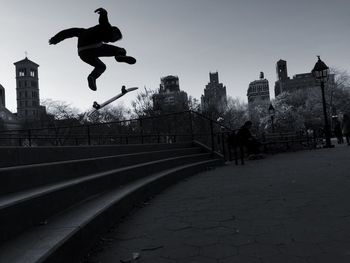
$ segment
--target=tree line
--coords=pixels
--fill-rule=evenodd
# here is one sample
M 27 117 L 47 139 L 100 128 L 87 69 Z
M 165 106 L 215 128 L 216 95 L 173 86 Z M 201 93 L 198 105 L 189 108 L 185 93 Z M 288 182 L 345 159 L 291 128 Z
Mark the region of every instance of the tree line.
M 324 122 L 323 118 L 322 109 L 321 91 L 319 87 L 311 87 L 303 90 L 300 89 L 290 93 L 284 92 L 267 103 L 255 102 L 249 105 L 239 98 L 228 97 L 225 112 L 219 112 L 213 107 L 201 113 L 233 129 L 238 129 L 246 120 L 251 120 L 259 131 L 271 131 L 271 117 L 268 112 L 268 108 L 271 102 L 275 109 L 274 120 L 274 126 L 277 131 L 294 131 L 312 128 L 322 127 Z M 169 112 L 169 107 L 165 113 L 164 110 L 156 109 L 153 104 L 153 96 L 158 91 L 145 88 L 138 92 L 135 98 L 131 103 L 130 109 L 121 104 L 116 103 L 105 107 L 98 111 L 97 114 L 88 120 L 84 117 L 86 113 L 66 102 L 49 99 L 42 101 L 41 104 L 45 106 L 48 114 L 34 124 L 39 126 L 65 125 L 69 125 L 89 122 L 96 123 L 102 123 L 162 115 Z M 332 72 L 335 76 L 335 86 L 326 86 L 326 92 L 327 110 L 330 117 L 336 114 L 340 116 L 344 113 L 350 113 L 350 74 L 346 71 L 332 68 Z M 196 98 L 189 96 L 187 104 L 183 106 L 183 110 L 201 111 L 200 106 L 200 102 Z M 26 126 L 33 126 L 33 123 L 27 123 Z

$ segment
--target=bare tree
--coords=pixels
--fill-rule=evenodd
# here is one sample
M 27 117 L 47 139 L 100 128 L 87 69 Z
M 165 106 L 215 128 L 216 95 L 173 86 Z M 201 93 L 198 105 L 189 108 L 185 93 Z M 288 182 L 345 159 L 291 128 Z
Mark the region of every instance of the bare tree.
M 189 96 L 188 101 L 188 109 L 194 111 L 199 111 L 200 109 L 200 105 L 199 100 L 191 96 Z
M 41 102 L 41 103 L 44 107 L 45 105 L 48 114 L 54 117 L 55 120 L 72 120 L 72 119 L 76 120 L 80 117 L 81 113 L 80 113 L 79 109 L 76 108 L 71 106 L 72 105 L 64 101 L 54 100 L 50 99 L 46 99 Z
M 156 90 L 152 90 L 148 89 L 145 86 L 144 91 L 138 92 L 138 93 L 135 100 L 131 103 L 133 110 L 132 114 L 136 116 L 137 117 L 147 116 L 151 116 L 155 114 L 155 112 L 153 106 L 153 96 L 156 92 Z
M 227 107 L 225 112 L 223 115 L 224 123 L 233 129 L 238 129 L 244 122 L 248 120 L 249 116 L 248 115 L 248 107 L 247 103 L 244 102 L 237 98 L 228 97 L 227 102 Z
M 91 117 L 91 122 L 96 123 L 103 123 L 110 122 L 121 121 L 125 120 L 127 115 L 128 115 L 128 112 L 124 105 L 118 105 L 116 106 L 108 105 L 96 112 Z
M 329 113 L 332 115 L 335 111 L 342 112 L 340 113 L 350 112 L 350 107 L 349 103 L 350 97 L 350 75 L 348 71 L 337 68 L 331 68 L 331 73 L 334 74 L 335 78 L 335 85 L 329 89 Z

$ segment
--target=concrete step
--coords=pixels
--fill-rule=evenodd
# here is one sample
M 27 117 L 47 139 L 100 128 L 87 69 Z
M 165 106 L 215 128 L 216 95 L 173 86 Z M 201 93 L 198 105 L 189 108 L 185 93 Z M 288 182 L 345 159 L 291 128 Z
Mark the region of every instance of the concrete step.
M 157 151 L 169 149 L 187 148 L 193 146 L 191 142 L 184 142 L 186 143 L 160 144 L 139 144 L 117 145 L 111 145 L 103 146 L 105 145 L 91 146 L 72 146 L 50 147 L 0 147 L 0 167 L 5 167 L 40 163 L 51 162 L 89 158 L 126 154 L 149 151 Z
M 103 157 L 98 157 L 86 159 L 73 160 L 39 164 L 23 165 L 14 167 L 0 168 L 0 195 L 10 193 L 16 192 L 53 183 L 88 175 L 94 173 L 115 169 L 135 164 L 174 157 L 198 153 L 202 152 L 201 147 L 193 147 L 191 148 L 180 148 L 142 152 Z
M 0 225 L 2 230 L 0 233 L 0 241 L 4 241 L 30 227 L 39 225 L 47 220 L 47 218 L 89 197 L 106 191 L 114 187 L 118 187 L 147 176 L 160 172 L 160 171 L 195 162 L 204 161 L 210 159 L 210 154 L 206 153 L 193 154 L 142 163 L 107 171 L 92 174 L 31 189 L 11 194 L 4 195 L 0 197 Z
M 167 166 L 165 170 L 157 171 L 154 168 L 152 173 L 139 164 L 139 166 L 145 173 L 137 176 L 133 181 L 128 180 L 128 184 L 114 184 L 114 188 L 106 192 L 97 195 L 92 198 L 90 193 L 90 199 L 77 205 L 54 217 L 47 220 L 47 224 L 34 227 L 15 238 L 7 242 L 0 247 L 0 256 L 1 262 L 21 263 L 48 262 L 79 262 L 79 257 L 84 254 L 89 247 L 96 241 L 100 233 L 105 231 L 121 217 L 127 214 L 135 203 L 139 202 L 187 176 L 189 176 L 214 166 L 223 165 L 223 160 L 219 159 L 204 160 L 196 161 L 193 159 L 192 163 L 182 164 L 178 162 L 171 169 L 169 166 L 171 162 L 164 162 Z M 107 177 L 98 174 L 96 177 Z M 86 178 L 79 180 L 89 180 Z

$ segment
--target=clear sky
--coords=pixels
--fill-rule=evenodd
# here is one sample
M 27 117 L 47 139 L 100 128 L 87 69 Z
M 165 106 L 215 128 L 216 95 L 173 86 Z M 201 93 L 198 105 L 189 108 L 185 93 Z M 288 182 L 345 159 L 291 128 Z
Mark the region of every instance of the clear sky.
M 16 0 L 1 0 L 0 84 L 6 88 L 6 107 L 16 113 L 15 72 L 13 63 L 24 58 L 27 50 L 29 59 L 39 64 L 39 83 L 41 99 L 64 100 L 83 110 L 88 109 L 94 100 L 103 101 L 115 95 L 123 84 L 154 89 L 159 88 L 160 78 L 167 75 L 178 75 L 180 80 L 180 88 L 199 100 L 209 79 L 209 72 L 218 71 L 220 80 L 227 88 L 228 96 L 239 97 L 245 101 L 248 84 L 259 77 L 259 72 L 263 71 L 270 84 L 270 92 L 273 98 L 273 87 L 276 79 L 275 64 L 279 59 L 287 60 L 289 75 L 311 71 L 319 55 L 329 65 L 349 71 L 350 15 L 350 0 L 177 0 L 34 0 L 30 1 Z M 76 48 L 77 38 L 66 40 L 55 46 L 48 45 L 48 39 L 59 31 L 71 27 L 89 27 L 97 24 L 99 16 L 92 11 L 102 6 L 108 11 L 111 24 L 119 27 L 125 38 L 115 44 L 124 48 L 139 61 L 134 65 L 118 63 L 112 58 L 103 59 L 107 66 L 107 71 L 97 80 L 98 90 L 94 92 L 88 89 L 86 78 L 92 68 L 79 59 Z M 127 107 L 136 94 L 131 93 L 120 99 Z

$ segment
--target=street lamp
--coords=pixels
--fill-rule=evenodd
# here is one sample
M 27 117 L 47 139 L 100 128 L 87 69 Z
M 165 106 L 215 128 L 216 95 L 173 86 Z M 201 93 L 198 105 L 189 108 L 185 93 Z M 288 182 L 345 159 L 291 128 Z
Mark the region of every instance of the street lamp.
M 312 71 L 312 75 L 318 80 L 319 80 L 321 84 L 322 100 L 323 107 L 324 121 L 324 130 L 326 142 L 325 148 L 330 148 L 334 147 L 331 143 L 331 138 L 330 127 L 329 127 L 327 111 L 326 106 L 325 92 L 324 90 L 325 88 L 324 83 L 326 79 L 327 81 L 329 74 L 329 69 L 327 65 L 320 59 L 320 56 L 318 56 L 318 60 L 315 65 Z
M 273 134 L 274 132 L 274 123 L 275 109 L 271 103 L 268 109 L 269 114 L 271 119 L 271 124 Z

